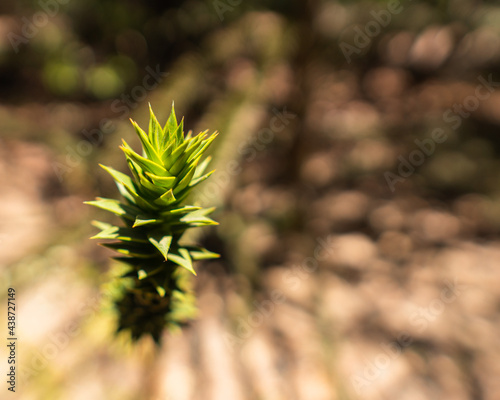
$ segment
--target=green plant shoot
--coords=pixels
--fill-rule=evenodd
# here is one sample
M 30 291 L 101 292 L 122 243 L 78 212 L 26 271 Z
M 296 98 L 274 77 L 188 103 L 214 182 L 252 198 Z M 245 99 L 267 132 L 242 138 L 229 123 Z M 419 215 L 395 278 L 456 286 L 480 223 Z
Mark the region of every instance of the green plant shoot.
M 121 219 L 122 224 L 118 225 L 96 221 L 91 222 L 101 231 L 91 239 L 111 239 L 116 241 L 101 244 L 121 254 L 116 259 L 127 264 L 130 268 L 123 277 L 132 278 L 132 283 L 116 302 L 119 315 L 118 331 L 129 330 L 134 341 L 149 333 L 158 344 L 164 328 L 169 325 L 178 325 L 193 317 L 194 297 L 190 291 L 188 274 L 196 274 L 192 261 L 219 257 L 219 255 L 197 246 L 180 243 L 187 229 L 218 224 L 208 216 L 214 209 L 184 204 L 192 189 L 209 177 L 214 171 L 206 172 L 211 157 L 204 158 L 204 154 L 217 135 L 217 131 L 209 136 L 206 131 L 192 137 L 191 131 L 184 135 L 182 119 L 178 124 L 173 106 L 165 126 L 161 127 L 150 106 L 149 129 L 147 133 L 131 120 L 143 148 L 142 154 L 136 153 L 124 140 L 121 149 L 124 153 L 131 172 L 130 176 L 107 166 L 101 165 L 113 178 L 123 199 L 119 200 L 100 198 L 85 203 L 111 212 Z

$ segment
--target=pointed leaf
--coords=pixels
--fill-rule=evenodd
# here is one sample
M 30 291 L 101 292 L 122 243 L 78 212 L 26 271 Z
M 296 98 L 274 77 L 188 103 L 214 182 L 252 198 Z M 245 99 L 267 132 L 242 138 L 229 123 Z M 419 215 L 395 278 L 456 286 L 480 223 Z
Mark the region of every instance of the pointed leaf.
M 99 233 L 98 234 L 91 237 L 90 239 L 116 239 L 118 235 L 118 233 L 119 227 L 113 226 L 103 230 Z
M 172 242 L 172 236 L 164 235 L 156 233 L 148 235 L 148 237 L 149 241 L 158 249 L 165 258 L 166 261 L 167 259 L 168 253 L 170 246 Z
M 172 188 L 176 180 L 176 176 L 159 176 L 148 172 L 144 173 L 149 177 L 150 177 L 153 182 L 164 188 L 168 188 L 168 189 Z
M 134 184 L 131 178 L 127 175 L 110 167 L 106 166 L 102 164 L 99 164 L 102 168 L 112 176 L 114 180 L 120 183 L 132 194 L 137 196 L 137 192 L 135 189 Z
M 139 174 L 143 173 L 143 169 L 137 163 L 131 159 L 126 155 L 126 160 L 129 168 L 133 175 L 136 182 L 140 181 L 139 180 Z
M 188 142 L 184 142 L 179 146 L 174 149 L 167 157 L 163 157 L 163 160 L 165 164 L 165 167 L 170 170 L 177 160 L 181 155 L 185 151 L 189 144 Z
M 184 140 L 183 137 L 184 121 L 182 117 L 181 121 L 173 131 L 169 131 L 169 130 L 168 126 L 167 128 L 168 122 L 164 129 L 165 135 L 163 139 L 164 147 L 168 145 L 166 144 L 170 144 L 179 145 Z M 172 125 L 172 130 L 174 126 L 175 125 Z
M 111 212 L 119 216 L 129 219 L 134 219 L 136 212 L 140 212 L 140 210 L 132 206 L 128 206 L 121 203 L 117 200 L 97 197 L 97 200 L 84 202 L 85 203 Z
M 186 150 L 186 154 L 191 155 L 195 152 L 197 152 L 203 145 L 203 141 L 205 137 L 208 130 L 207 130 L 200 133 L 193 138 L 189 140 L 189 146 Z
M 208 139 L 204 140 L 203 144 L 197 151 L 192 154 L 190 158 L 188 158 L 187 162 L 189 162 L 193 159 L 204 153 L 205 151 L 215 139 L 219 134 L 218 132 L 214 132 Z
M 178 126 L 176 117 L 175 115 L 174 102 L 172 102 L 172 109 L 169 117 L 163 131 L 166 136 L 170 138 L 174 135 L 176 131 Z
M 148 243 L 143 234 L 135 229 L 128 228 L 115 226 L 108 224 L 100 233 L 90 238 L 93 239 L 108 239 L 121 240 L 127 242 L 144 243 Z
M 164 192 L 164 190 L 161 186 L 157 185 L 156 185 L 148 179 L 146 175 L 141 175 L 140 178 L 140 185 L 145 188 L 149 190 L 152 196 L 157 197 L 162 193 Z
M 173 174 L 177 176 L 182 170 L 184 167 L 188 167 L 189 166 L 187 160 L 189 156 L 188 154 L 182 154 L 169 169 L 169 171 Z
M 154 206 L 148 203 L 139 196 L 136 189 L 135 185 L 133 181 L 129 176 L 118 171 L 110 167 L 98 164 L 111 175 L 115 181 L 121 194 L 125 198 L 130 202 L 138 205 L 142 208 L 154 208 Z
M 215 208 L 206 208 L 196 211 L 192 212 L 186 215 L 180 219 L 180 222 L 189 224 L 193 226 L 218 225 L 219 223 L 205 216 L 212 212 L 213 212 Z
M 148 248 L 141 245 L 130 242 L 124 243 L 126 242 L 117 242 L 115 243 L 100 243 L 100 245 L 111 249 L 122 254 L 129 256 L 141 258 L 150 258 L 154 257 L 148 249 Z
M 210 163 L 212 159 L 212 157 L 210 156 L 208 156 L 199 164 L 196 170 L 196 174 L 195 172 L 194 178 L 197 178 L 203 175 L 204 172 Z
M 163 166 L 158 163 L 146 158 L 141 156 L 132 150 L 125 146 L 121 146 L 121 148 L 129 159 L 133 161 L 137 164 L 143 169 L 145 170 L 161 176 L 166 176 L 171 175 Z
M 197 185 L 205 180 L 212 175 L 215 171 L 216 170 L 213 170 L 208 173 L 204 175 L 197 178 L 193 179 L 189 185 L 191 188 Z
M 193 211 L 199 210 L 203 207 L 195 206 L 184 206 L 179 208 L 170 210 L 167 213 L 175 215 L 178 214 L 183 214 Z
M 177 185 L 174 190 L 174 194 L 177 194 L 187 187 L 190 184 L 193 177 L 196 171 L 196 165 L 193 165 L 191 168 Z
M 134 198 L 127 189 L 126 189 L 124 185 L 118 182 L 115 182 L 118 189 L 120 193 L 125 199 L 131 203 L 135 204 Z
M 91 220 L 91 225 L 92 225 L 98 228 L 99 229 L 103 230 L 107 229 L 111 227 L 113 227 L 113 225 L 108 223 L 103 222 L 95 220 L 93 220 L 92 222 Z
M 174 197 L 173 191 L 174 190 L 170 189 L 165 193 L 153 202 L 156 202 L 154 203 L 160 205 L 167 206 L 175 202 L 176 200 L 175 195 Z
M 136 122 L 131 119 L 130 120 L 136 131 L 140 139 L 143 146 L 143 148 L 148 158 L 152 161 L 156 163 L 161 163 L 161 160 L 156 150 L 150 142 L 148 137 L 146 133 L 140 128 Z
M 211 259 L 220 258 L 220 255 L 216 253 L 210 251 L 204 248 L 196 246 L 185 246 L 185 247 L 189 252 L 190 255 L 193 260 L 198 260 Z
M 157 150 L 159 150 L 161 145 L 160 140 L 162 133 L 162 129 L 151 107 L 151 104 L 149 104 L 150 117 L 149 124 L 149 132 L 148 130 L 149 139 L 153 145 Z
M 168 260 L 169 260 L 186 269 L 196 275 L 196 273 L 194 269 L 193 270 L 192 262 L 190 257 L 186 258 L 181 255 L 174 254 L 169 252 L 168 256 Z
M 163 221 L 161 219 L 157 219 L 153 217 L 144 216 L 138 215 L 135 220 L 134 225 L 133 223 L 133 228 L 146 225 L 155 224 L 161 223 Z

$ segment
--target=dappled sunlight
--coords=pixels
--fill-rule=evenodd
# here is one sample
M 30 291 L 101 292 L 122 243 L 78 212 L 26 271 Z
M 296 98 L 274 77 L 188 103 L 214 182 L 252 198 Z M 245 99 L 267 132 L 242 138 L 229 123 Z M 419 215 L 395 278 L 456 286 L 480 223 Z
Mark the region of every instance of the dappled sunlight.
M 16 399 L 172 400 L 274 400 L 497 399 L 499 394 L 500 214 L 500 30 L 500 7 L 493 2 L 357 1 L 277 2 L 181 0 L 169 4 L 107 1 L 3 1 L 0 8 L 0 274 L 2 307 L 7 311 L 9 286 L 16 291 Z M 114 305 L 131 282 L 120 278 L 128 268 L 114 259 L 114 252 L 89 240 L 96 232 L 91 219 L 114 223 L 118 220 L 82 203 L 94 197 L 117 198 L 118 190 L 99 162 L 127 172 L 127 164 L 119 149 L 122 138 L 137 152 L 141 147 L 128 118 L 147 128 L 150 102 L 161 125 L 167 120 L 173 101 L 178 116 L 184 115 L 185 131 L 218 130 L 219 136 L 208 151 L 216 172 L 194 191 L 189 203 L 212 207 L 217 225 L 187 232 L 182 241 L 195 241 L 222 257 L 195 262 L 191 281 L 198 306 L 194 320 L 163 331 L 160 347 L 148 336 L 133 344 L 126 332 L 115 334 L 119 313 Z M 8 372 L 11 347 L 0 346 L 0 362 Z M 0 387 L 1 399 L 10 384 Z

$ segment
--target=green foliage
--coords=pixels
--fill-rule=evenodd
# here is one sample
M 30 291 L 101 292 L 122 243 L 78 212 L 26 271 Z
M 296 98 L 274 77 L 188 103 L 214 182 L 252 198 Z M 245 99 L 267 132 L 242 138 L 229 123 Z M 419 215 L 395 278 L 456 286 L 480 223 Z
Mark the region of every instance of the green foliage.
M 142 143 L 143 153 L 138 155 L 124 140 L 122 146 L 132 177 L 110 167 L 101 165 L 113 178 L 124 201 L 101 198 L 86 203 L 113 213 L 123 221 L 123 227 L 93 220 L 93 224 L 101 231 L 91 239 L 109 239 L 117 241 L 102 244 L 122 255 L 116 259 L 129 265 L 130 269 L 124 277 L 132 278 L 133 284 L 116 303 L 120 316 L 118 331 L 129 329 L 134 340 L 150 333 L 156 342 L 160 341 L 162 331 L 166 325 L 179 324 L 194 316 L 194 299 L 190 291 L 186 271 L 196 275 L 192 261 L 220 257 L 216 253 L 191 245 L 181 244 L 180 240 L 187 229 L 218 224 L 208 216 L 214 209 L 182 204 L 193 188 L 210 176 L 214 171 L 205 173 L 211 157 L 203 159 L 204 153 L 218 134 L 207 135 L 207 130 L 193 137 L 191 132 L 184 136 L 183 121 L 178 123 L 173 106 L 166 124 L 162 129 L 150 106 L 150 118 L 148 134 L 135 123 L 131 121 Z

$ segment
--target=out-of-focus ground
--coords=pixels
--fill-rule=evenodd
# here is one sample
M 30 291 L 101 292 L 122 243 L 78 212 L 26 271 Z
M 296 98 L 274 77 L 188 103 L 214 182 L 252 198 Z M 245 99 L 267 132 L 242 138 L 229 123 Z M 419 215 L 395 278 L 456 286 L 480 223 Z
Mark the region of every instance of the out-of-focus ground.
M 41 6 L 36 2 L 4 2 L 0 7 L 0 261 L 2 320 L 6 321 L 6 288 L 16 288 L 19 382 L 15 396 L 2 385 L 0 398 L 44 399 L 265 400 L 288 399 L 454 399 L 500 400 L 500 174 L 500 7 L 493 1 L 400 2 L 399 13 L 384 14 L 389 3 L 318 1 L 295 3 L 273 1 L 234 5 L 227 2 L 177 1 L 167 7 L 157 2 L 75 1 L 62 5 L 26 43 L 19 41 L 16 53 L 8 33 L 22 35 L 26 17 L 30 22 Z M 222 254 L 221 260 L 197 264 L 196 288 L 199 301 L 199 318 L 178 334 L 166 334 L 160 351 L 145 339 L 133 348 L 123 337 L 113 338 L 114 316 L 106 296 L 113 288 L 111 253 L 92 242 L 90 220 L 102 216 L 81 203 L 96 196 L 113 197 L 117 191 L 97 163 L 126 168 L 119 147 L 121 136 L 137 145 L 127 117 L 146 123 L 148 101 L 164 122 L 173 99 L 189 129 L 221 131 L 213 150 L 217 171 L 196 196 L 204 205 L 216 205 L 219 226 L 198 236 L 207 247 Z M 0 362 L 2 377 L 7 367 L 6 347 L 1 345 Z M 367 41 L 355 35 L 368 29 L 373 34 Z M 109 118 L 112 129 L 97 131 Z

